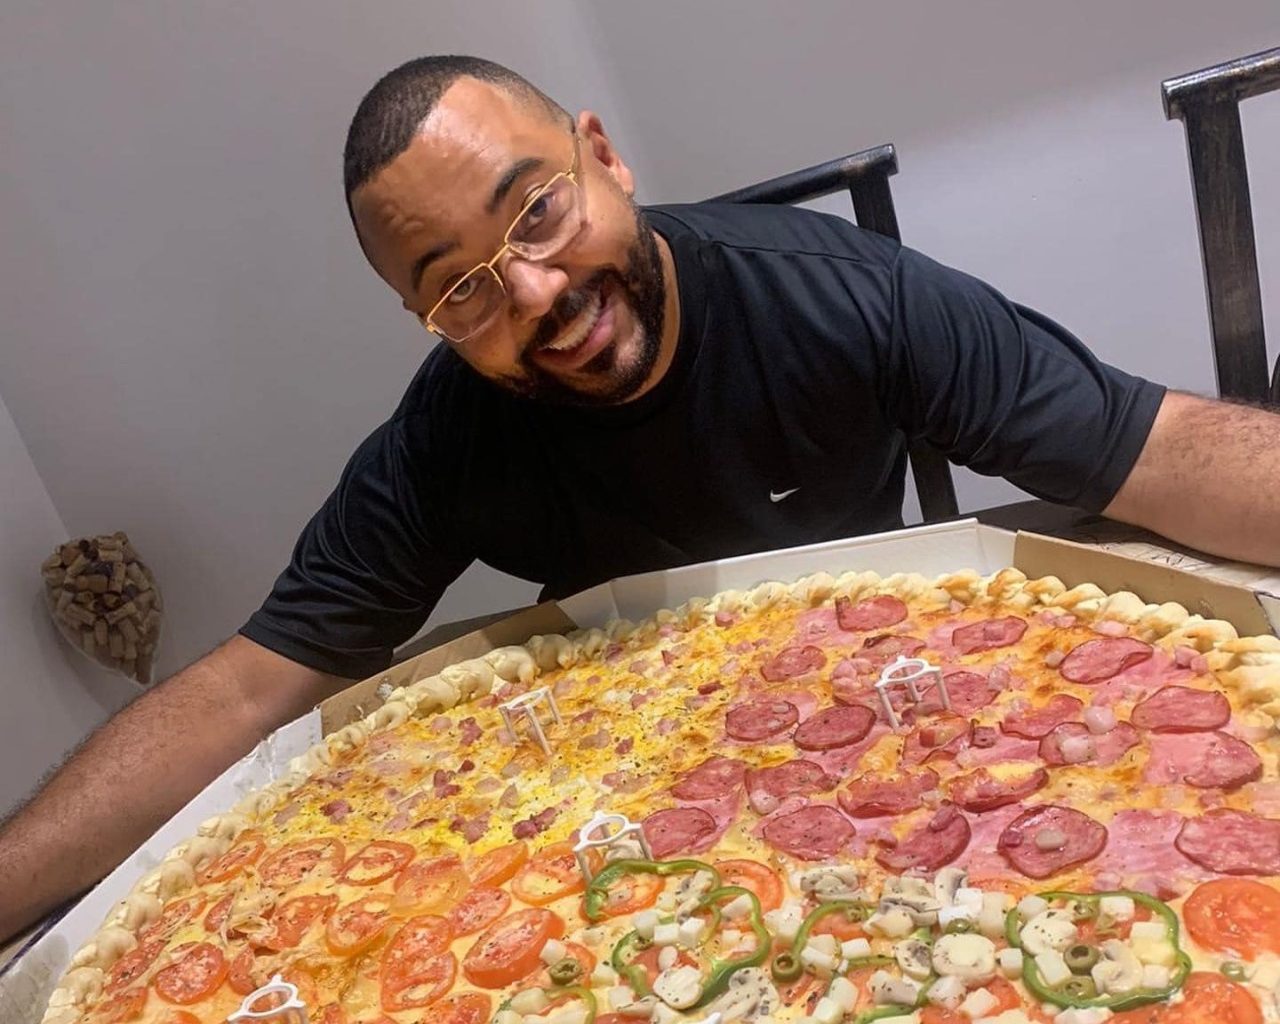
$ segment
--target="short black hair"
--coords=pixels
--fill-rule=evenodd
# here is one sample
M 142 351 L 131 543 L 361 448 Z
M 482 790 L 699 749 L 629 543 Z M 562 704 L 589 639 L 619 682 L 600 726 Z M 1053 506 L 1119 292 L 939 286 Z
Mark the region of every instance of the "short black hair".
M 470 56 L 436 55 L 418 58 L 405 63 L 383 76 L 362 99 L 349 127 L 344 153 L 344 185 L 347 204 L 350 212 L 352 194 L 405 150 L 423 121 L 429 116 L 445 92 L 459 77 L 468 77 L 489 83 L 542 106 L 552 117 L 572 119 L 566 110 L 516 72 L 494 62 Z

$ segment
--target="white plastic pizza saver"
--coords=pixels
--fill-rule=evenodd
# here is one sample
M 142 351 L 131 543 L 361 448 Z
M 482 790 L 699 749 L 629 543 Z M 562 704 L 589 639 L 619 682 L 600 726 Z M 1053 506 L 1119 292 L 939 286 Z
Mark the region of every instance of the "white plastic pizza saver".
M 584 879 L 589 884 L 593 877 L 586 851 L 595 848 L 610 848 L 623 842 L 638 843 L 643 856 L 652 861 L 653 856 L 640 823 L 634 822 L 621 813 L 598 811 L 578 830 L 579 839 L 572 849 Z
M 267 983 L 245 997 L 239 1009 L 226 1018 L 227 1024 L 236 1024 L 240 1021 L 280 1020 L 285 1024 L 309 1024 L 306 1005 L 300 1000 L 297 987 L 276 974 Z M 284 1001 L 259 1009 L 253 1007 L 275 995 L 285 996 Z
M 918 658 L 907 658 L 900 655 L 884 668 L 879 679 L 874 685 L 886 717 L 894 730 L 899 729 L 901 722 L 892 704 L 888 690 L 898 687 L 905 687 L 912 704 L 921 701 L 921 691 L 917 684 L 929 679 L 937 689 L 943 709 L 950 711 L 951 703 L 941 670 L 924 659 Z
M 553 694 L 547 687 L 539 687 L 517 696 L 499 705 L 498 709 L 510 738 L 514 742 L 520 739 L 516 730 L 516 724 L 522 716 L 526 722 L 527 728 L 545 754 L 551 755 L 551 748 L 544 731 L 544 724 L 558 723 L 562 721 L 559 709 Z M 538 711 L 539 705 L 545 705 L 549 713 L 549 720 L 545 723 L 541 720 Z

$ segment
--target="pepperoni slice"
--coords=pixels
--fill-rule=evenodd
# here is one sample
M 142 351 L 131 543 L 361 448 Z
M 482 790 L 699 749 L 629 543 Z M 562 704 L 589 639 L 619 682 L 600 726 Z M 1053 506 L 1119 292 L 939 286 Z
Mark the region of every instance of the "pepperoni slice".
M 756 770 L 749 770 L 746 777 L 749 801 L 753 809 L 764 815 L 776 810 L 783 799 L 790 796 L 805 796 L 830 790 L 836 785 L 836 780 L 827 774 L 824 768 L 815 762 L 805 759 L 795 759 L 772 767 Z
M 906 736 L 903 746 L 902 760 L 908 764 L 921 764 L 936 757 L 942 759 L 954 758 L 959 752 L 968 746 L 972 730 L 972 723 L 966 718 L 953 714 L 944 714 L 936 717 Z
M 967 655 L 1008 646 L 1020 640 L 1027 627 L 1027 622 L 1013 615 L 1001 618 L 972 623 L 958 628 L 953 632 L 951 642 L 962 654 Z
M 826 663 L 826 656 L 822 650 L 815 646 L 785 648 L 766 662 L 761 669 L 761 674 L 766 681 L 779 682 L 820 669 Z
M 166 944 L 166 940 L 162 938 L 140 943 L 115 961 L 108 973 L 104 985 L 104 992 L 111 993 L 120 991 L 138 979 L 152 964 Z
M 944 673 L 943 677 L 947 692 L 951 711 L 964 716 L 972 715 L 991 704 L 998 692 L 985 675 L 965 670 L 955 670 Z M 921 714 L 934 713 L 942 708 L 940 695 L 935 687 L 930 687 L 918 709 Z
M 1056 694 L 1044 705 L 1021 710 L 1013 710 L 1006 714 L 1000 725 L 1001 730 L 1007 734 L 1030 739 L 1040 739 L 1060 725 L 1073 720 L 1079 716 L 1084 706 L 1082 701 L 1070 695 Z
M 1169 686 L 1160 689 L 1135 706 L 1129 720 L 1138 727 L 1159 732 L 1187 732 L 1215 730 L 1227 724 L 1231 716 L 1231 707 L 1223 693 L 1178 686 Z
M 844 812 L 854 817 L 872 817 L 905 814 L 921 805 L 923 794 L 938 789 L 939 776 L 929 768 L 918 772 L 901 772 L 889 777 L 866 774 L 853 778 L 836 796 Z
M 925 641 L 906 634 L 883 634 L 866 638 L 858 656 L 867 660 L 876 668 L 882 668 L 899 656 L 911 657 L 925 647 Z
M 997 849 L 1012 866 L 1028 877 L 1039 879 L 1048 878 L 1072 866 L 1091 860 L 1103 850 L 1107 841 L 1107 828 L 1078 810 L 1055 805 L 1043 805 L 1031 809 L 1018 816 L 1002 831 L 997 841 Z
M 1039 755 L 1048 765 L 1057 766 L 1069 764 L 1084 763 L 1094 766 L 1106 766 L 1114 763 L 1142 740 L 1138 730 L 1126 722 L 1117 723 L 1114 728 L 1105 733 L 1094 735 L 1081 723 L 1068 722 L 1056 727 L 1041 739 L 1038 750 Z
M 1019 775 L 997 779 L 987 768 L 979 768 L 973 771 L 949 780 L 946 786 L 947 794 L 952 801 L 967 811 L 983 812 L 1018 802 L 1047 785 L 1049 778 L 1048 772 L 1040 767 Z
M 805 750 L 830 750 L 856 743 L 869 733 L 876 720 L 876 713 L 862 704 L 832 706 L 811 716 L 796 729 L 793 739 L 796 746 Z
M 803 860 L 822 860 L 833 856 L 842 850 L 856 834 L 853 825 L 834 808 L 823 805 L 811 805 L 769 820 L 764 827 L 762 835 L 774 848 Z
M 1217 809 L 1185 821 L 1175 840 L 1176 848 L 1194 862 L 1215 873 L 1239 875 L 1280 875 L 1280 820 L 1265 818 L 1246 812 L 1229 809 Z
M 1155 650 L 1147 643 L 1131 638 L 1104 637 L 1087 641 L 1074 648 L 1065 658 L 1059 667 L 1059 673 L 1068 681 L 1088 685 L 1102 682 L 1149 659 Z
M 744 763 L 735 759 L 720 757 L 712 757 L 688 772 L 671 788 L 671 794 L 679 799 L 692 800 L 714 799 L 727 795 L 742 786 L 746 767 Z
M 654 858 L 661 859 L 677 852 L 694 852 L 702 846 L 719 831 L 715 819 L 704 810 L 694 807 L 682 807 L 656 811 L 645 818 L 642 826 Z
M 891 849 L 882 849 L 876 856 L 877 862 L 890 871 L 901 872 L 911 869 L 933 871 L 953 861 L 965 850 L 972 836 L 967 819 L 953 805 L 943 805 L 927 823 L 913 832 Z
M 1200 733 L 1172 734 L 1156 734 L 1151 739 L 1151 752 L 1144 777 L 1146 781 L 1157 784 L 1184 783 L 1200 788 L 1233 789 L 1262 777 L 1262 764 L 1257 754 L 1249 744 L 1223 731 Z
M 157 972 L 152 983 L 158 995 L 168 1002 L 183 1005 L 197 1002 L 215 990 L 227 976 L 228 964 L 222 952 L 210 942 L 200 942 L 177 947 L 173 952 L 177 959 Z
M 158 919 L 138 934 L 138 940 L 143 943 L 158 939 L 169 940 L 185 924 L 203 910 L 207 897 L 201 892 L 194 895 L 171 901 L 165 905 Z
M 785 700 L 776 699 L 755 701 L 732 708 L 726 713 L 725 728 L 727 734 L 734 739 L 745 742 L 759 742 L 777 736 L 790 730 L 798 720 L 798 710 L 795 705 Z
M 906 619 L 908 612 L 906 604 L 898 598 L 890 595 L 881 595 L 859 601 L 856 605 L 847 597 L 838 597 L 835 602 L 835 608 L 837 623 L 840 629 L 848 631 L 862 631 L 884 629 Z

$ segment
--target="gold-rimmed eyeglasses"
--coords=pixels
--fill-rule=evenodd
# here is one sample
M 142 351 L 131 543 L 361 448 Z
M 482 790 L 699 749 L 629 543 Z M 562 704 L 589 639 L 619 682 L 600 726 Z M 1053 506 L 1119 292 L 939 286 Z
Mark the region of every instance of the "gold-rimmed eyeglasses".
M 574 155 L 570 167 L 556 175 L 530 195 L 504 235 L 503 243 L 491 259 L 480 263 L 448 286 L 430 311 L 419 319 L 426 329 L 456 344 L 462 343 L 484 331 L 496 318 L 505 305 L 507 290 L 496 265 L 509 252 L 529 261 L 545 261 L 561 251 L 578 235 L 585 220 L 585 206 L 580 183 L 580 139 L 573 130 Z

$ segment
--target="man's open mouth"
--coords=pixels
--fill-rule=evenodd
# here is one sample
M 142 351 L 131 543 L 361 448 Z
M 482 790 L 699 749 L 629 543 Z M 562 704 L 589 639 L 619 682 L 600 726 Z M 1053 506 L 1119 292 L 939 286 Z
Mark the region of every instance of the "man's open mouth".
M 615 325 L 615 303 L 610 301 L 617 289 L 608 281 L 599 288 L 583 310 L 550 341 L 539 347 L 532 356 L 535 360 L 551 368 L 564 369 L 576 369 L 594 357 L 610 341 Z

